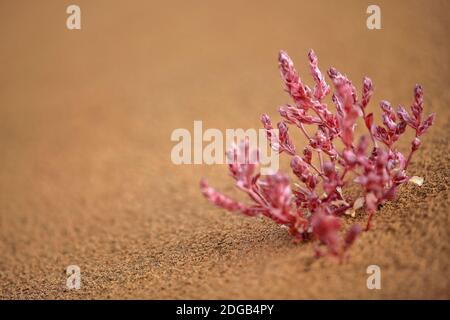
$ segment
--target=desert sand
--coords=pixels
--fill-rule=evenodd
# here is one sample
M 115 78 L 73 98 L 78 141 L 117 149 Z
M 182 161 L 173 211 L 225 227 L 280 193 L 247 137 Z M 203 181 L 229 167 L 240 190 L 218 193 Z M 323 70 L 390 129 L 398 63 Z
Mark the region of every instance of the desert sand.
M 0 299 L 89 299 L 242 298 L 299 299 L 338 298 L 351 299 L 450 298 L 449 196 L 450 154 L 449 138 L 450 74 L 448 33 L 450 5 L 449 1 L 377 1 L 382 13 L 382 30 L 366 29 L 367 1 L 244 1 L 154 1 L 76 1 L 82 12 L 82 30 L 66 30 L 66 1 L 2 1 L 0 10 Z M 277 68 L 277 53 L 281 48 L 288 51 L 308 84 L 307 50 L 314 47 L 322 70 L 334 66 L 348 75 L 360 90 L 363 75 L 371 76 L 376 88 L 369 109 L 376 110 L 381 99 L 409 107 L 415 83 L 424 85 L 426 113 L 436 112 L 436 120 L 408 172 L 425 178 L 424 186 L 407 185 L 400 190 L 398 200 L 384 205 L 376 216 L 374 230 L 363 234 L 351 249 L 349 261 L 340 265 L 328 258 L 315 260 L 311 243 L 294 244 L 286 231 L 270 221 L 234 216 L 209 204 L 200 194 L 198 184 L 202 176 L 222 191 L 235 195 L 224 165 L 173 165 L 170 159 L 172 130 L 180 127 L 192 130 L 193 120 L 200 120 L 209 128 L 260 128 L 259 117 L 264 111 L 277 120 L 277 107 L 290 100 L 283 90 Z M 382 290 L 368 290 L 366 268 L 373 263 L 381 267 Z M 77 265 L 81 268 L 81 290 L 66 289 L 66 266 Z M 410 141 L 403 140 L 399 149 L 407 150 Z M 347 222 L 366 221 L 361 215 Z

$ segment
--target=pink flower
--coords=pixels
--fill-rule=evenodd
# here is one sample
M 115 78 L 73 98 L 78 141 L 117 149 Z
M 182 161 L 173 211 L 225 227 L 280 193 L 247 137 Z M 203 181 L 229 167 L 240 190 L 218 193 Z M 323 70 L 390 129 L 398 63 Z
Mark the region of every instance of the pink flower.
M 363 91 L 361 103 L 362 108 L 365 108 L 368 104 L 373 94 L 373 86 L 372 81 L 370 78 L 366 77 L 364 77 L 363 82 Z
M 431 113 L 422 123 L 424 105 L 423 107 L 423 90 L 420 85 L 416 85 L 414 92 L 414 100 L 411 107 L 412 115 L 411 117 L 406 110 L 401 106 L 398 107 L 397 113 L 400 118 L 412 128 L 415 129 L 417 137 L 425 133 L 429 127 L 433 124 L 435 115 Z
M 284 82 L 286 91 L 290 94 L 297 106 L 297 107 L 307 109 L 311 106 L 311 92 L 310 88 L 303 83 L 294 67 L 294 65 L 291 59 L 285 51 L 280 51 L 279 56 L 279 64 L 280 74 Z
M 318 60 L 316 55 L 312 49 L 308 52 L 308 56 L 310 61 L 310 66 L 311 74 L 316 84 L 315 83 L 314 92 L 314 96 L 317 100 L 321 100 L 330 92 L 330 88 L 325 81 L 325 80 L 321 72 L 318 67 Z
M 259 154 L 258 150 L 250 150 L 249 141 L 245 140 L 240 142 L 239 146 L 234 146 L 232 150 L 229 150 L 227 155 L 229 162 L 228 166 L 231 176 L 235 179 L 238 186 L 240 187 L 247 188 L 251 186 L 254 175 L 258 167 L 259 163 Z
M 200 183 L 200 187 L 203 194 L 209 201 L 217 206 L 227 210 L 231 212 L 237 212 L 241 213 L 245 215 L 253 216 L 257 214 L 257 211 L 253 211 L 249 208 L 243 204 L 228 197 L 216 191 L 216 190 L 209 186 L 206 180 L 202 179 Z
M 344 236 L 341 231 L 342 218 L 363 207 L 368 214 L 366 230 L 370 229 L 372 219 L 379 206 L 385 202 L 394 200 L 399 186 L 411 179 L 406 171 L 413 155 L 421 145 L 420 138 L 433 123 L 435 115 L 431 114 L 423 120 L 424 101 L 422 86 L 415 86 L 411 115 L 400 105 L 395 112 L 388 101 L 380 101 L 382 126 L 375 124 L 373 113 L 366 114 L 366 110 L 373 94 L 374 88 L 372 81 L 364 76 L 360 102 L 357 97 L 356 89 L 348 78 L 332 67 L 327 71 L 334 88 L 331 99 L 337 109 L 333 113 L 323 101 L 331 90 L 319 68 L 316 54 L 311 49 L 308 54 L 310 71 L 315 84 L 312 90 L 302 82 L 291 59 L 285 51 L 279 53 L 279 70 L 285 89 L 293 100 L 294 105 L 286 104 L 278 109 L 283 120 L 278 122 L 276 131 L 266 113 L 261 116 L 261 121 L 266 131 L 266 135 L 272 148 L 291 157 L 290 166 L 298 181 L 291 190 L 288 176 L 279 172 L 262 178 L 259 173 L 259 150 L 251 150 L 246 139 L 228 153 L 230 174 L 235 181 L 236 187 L 247 194 L 251 204 L 245 204 L 227 197 L 209 186 L 205 180 L 200 181 L 201 191 L 210 202 L 223 209 L 248 216 L 262 215 L 286 227 L 296 240 L 317 240 L 316 255 L 330 254 L 341 259 L 361 231 L 361 226 L 353 225 Z M 406 158 L 394 145 L 402 137 L 409 125 L 415 132 L 410 151 Z M 289 126 L 296 128 L 306 137 L 308 144 L 305 148 L 299 156 L 289 134 Z M 352 199 L 341 190 L 353 184 L 360 186 L 363 197 Z M 360 116 L 365 124 L 369 134 L 355 139 L 355 128 Z M 321 250 L 320 245 L 326 246 L 326 252 Z
M 285 123 L 281 121 L 277 124 L 278 130 L 278 134 L 276 134 L 273 128 L 272 124 L 268 115 L 264 114 L 261 117 L 261 121 L 266 131 L 266 135 L 269 142 L 272 148 L 276 151 L 280 153 L 284 152 L 284 151 L 291 155 L 294 155 L 296 151 L 294 145 L 293 145 L 288 133 L 288 128 Z
M 339 249 L 340 237 L 339 233 L 341 226 L 340 219 L 333 215 L 326 215 L 323 211 L 319 210 L 314 216 L 311 222 L 314 234 L 318 239 L 321 243 L 327 246 L 329 252 L 334 255 L 339 255 Z

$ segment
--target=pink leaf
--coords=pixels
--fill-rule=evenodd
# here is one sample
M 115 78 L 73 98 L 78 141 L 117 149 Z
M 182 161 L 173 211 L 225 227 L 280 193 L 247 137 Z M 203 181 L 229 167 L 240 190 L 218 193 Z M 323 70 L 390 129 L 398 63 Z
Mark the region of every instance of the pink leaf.
M 369 130 L 371 130 L 373 123 L 373 113 L 368 114 L 365 118 L 365 122 L 366 126 Z

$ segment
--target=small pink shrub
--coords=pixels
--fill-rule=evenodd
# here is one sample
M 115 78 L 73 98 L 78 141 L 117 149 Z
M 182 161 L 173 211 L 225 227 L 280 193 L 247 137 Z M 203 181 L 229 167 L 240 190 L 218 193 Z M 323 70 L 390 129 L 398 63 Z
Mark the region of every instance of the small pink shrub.
M 229 152 L 233 160 L 228 166 L 230 173 L 238 188 L 247 194 L 253 204 L 245 204 L 234 200 L 211 188 L 205 180 L 201 181 L 201 191 L 210 202 L 229 211 L 251 216 L 263 215 L 286 227 L 297 240 L 315 239 L 328 249 L 324 252 L 316 245 L 316 255 L 320 256 L 327 253 L 341 258 L 361 231 L 358 225 L 351 227 L 344 236 L 340 236 L 341 218 L 344 214 L 354 214 L 357 209 L 364 207 L 368 215 L 366 229 L 370 229 L 372 217 L 380 204 L 395 199 L 397 188 L 410 179 L 406 171 L 413 155 L 420 146 L 420 138 L 433 123 L 434 113 L 423 120 L 423 91 L 421 85 L 416 85 L 410 114 L 400 105 L 395 112 L 388 101 L 381 101 L 383 126 L 374 124 L 373 113 L 366 113 L 373 91 L 373 84 L 369 78 L 364 77 L 361 99 L 357 97 L 356 89 L 348 78 L 332 67 L 327 72 L 335 89 L 331 99 L 337 110 L 333 113 L 322 100 L 332 91 L 318 67 L 318 59 L 311 49 L 308 55 L 311 74 L 315 83 L 314 88 L 308 87 L 300 78 L 290 57 L 282 50 L 279 55 L 279 67 L 284 86 L 294 103 L 281 106 L 278 111 L 283 119 L 277 124 L 278 132 L 274 128 L 269 117 L 263 113 L 261 120 L 272 148 L 280 153 L 285 153 L 292 157 L 290 165 L 299 182 L 291 189 L 288 176 L 280 172 L 263 177 L 258 174 L 258 162 L 236 161 L 259 151 L 250 149 L 248 141 L 243 141 Z M 394 145 L 404 133 L 408 125 L 416 132 L 409 152 L 406 158 Z M 296 127 L 303 133 L 309 142 L 302 153 L 298 153 L 288 133 L 288 125 Z M 360 187 L 362 197 L 353 199 L 343 193 L 352 183 Z M 363 118 L 368 134 L 356 139 L 355 134 L 356 121 Z M 335 148 L 338 138 L 342 143 L 342 149 Z M 315 165 L 312 157 L 318 157 Z

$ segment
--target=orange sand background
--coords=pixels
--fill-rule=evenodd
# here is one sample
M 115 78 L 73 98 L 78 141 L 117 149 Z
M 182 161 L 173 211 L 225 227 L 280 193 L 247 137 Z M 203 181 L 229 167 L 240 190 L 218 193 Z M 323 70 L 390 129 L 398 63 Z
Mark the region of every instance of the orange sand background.
M 376 1 L 382 11 L 382 30 L 372 31 L 365 28 L 367 1 L 81 1 L 82 31 L 66 30 L 66 8 L 72 1 L 0 1 L 0 298 L 66 299 L 99 298 L 450 298 L 449 243 L 449 106 L 449 1 Z M 351 251 L 351 261 L 340 266 L 330 259 L 313 259 L 312 244 L 294 245 L 285 230 L 269 221 L 233 216 L 208 204 L 198 190 L 198 180 L 205 175 L 219 189 L 234 194 L 224 166 L 175 166 L 170 162 L 171 132 L 176 128 L 192 128 L 193 120 L 204 120 L 204 128 L 259 128 L 259 114 L 266 112 L 277 120 L 276 108 L 289 100 L 280 83 L 276 61 L 278 49 L 287 50 L 308 83 L 306 52 L 314 47 L 323 71 L 332 64 L 352 78 L 359 89 L 363 75 L 371 76 L 376 88 L 370 109 L 375 110 L 380 99 L 409 106 L 414 84 L 420 82 L 425 88 L 426 112 L 437 112 L 436 122 L 409 171 L 426 179 L 422 188 L 409 185 L 402 189 L 398 201 L 385 205 L 378 213 L 374 230 L 361 236 Z M 65 267 L 75 264 L 81 267 L 82 289 L 73 292 L 65 288 Z M 382 290 L 367 290 L 365 269 L 370 263 L 382 267 Z M 405 151 L 409 142 L 399 145 Z

